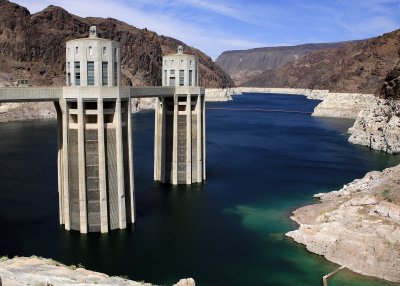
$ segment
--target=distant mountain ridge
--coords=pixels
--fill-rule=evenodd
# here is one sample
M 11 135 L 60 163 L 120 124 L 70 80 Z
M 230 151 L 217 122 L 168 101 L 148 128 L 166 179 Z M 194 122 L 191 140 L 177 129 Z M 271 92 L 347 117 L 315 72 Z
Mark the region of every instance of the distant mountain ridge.
M 244 50 L 225 51 L 216 59 L 216 63 L 226 72 L 228 73 L 235 82 L 238 85 L 267 70 L 273 70 L 279 68 L 289 62 L 298 60 L 311 53 L 327 49 L 338 48 L 344 43 L 342 41 L 337 43 L 307 44 L 292 46 L 267 47 Z
M 343 43 L 340 47 L 314 52 L 309 54 L 298 60 L 289 62 L 283 66 L 273 70 L 269 70 L 253 77 L 242 84 L 243 86 L 256 87 L 278 87 L 297 88 L 320 89 L 327 89 L 333 92 L 372 93 L 379 94 L 386 76 L 392 71 L 399 60 L 400 42 L 400 29 L 395 31 L 373 38 L 356 42 Z
M 115 40 L 121 43 L 121 53 L 122 81 L 124 85 L 161 85 L 161 78 L 162 56 L 176 51 L 178 45 L 184 46 L 185 52 L 199 56 L 201 84 L 207 87 L 229 87 L 234 84 L 227 74 L 206 55 L 197 49 L 191 47 L 176 39 L 159 35 L 146 29 L 139 29 L 118 20 L 110 18 L 84 18 L 76 16 L 57 6 L 50 6 L 40 12 L 32 14 L 24 7 L 5 0 L 0 0 L 0 81 L 7 82 L 14 81 L 19 78 L 28 78 L 33 85 L 65 85 L 65 42 L 69 40 L 88 36 L 88 30 L 91 25 L 97 25 L 100 37 Z

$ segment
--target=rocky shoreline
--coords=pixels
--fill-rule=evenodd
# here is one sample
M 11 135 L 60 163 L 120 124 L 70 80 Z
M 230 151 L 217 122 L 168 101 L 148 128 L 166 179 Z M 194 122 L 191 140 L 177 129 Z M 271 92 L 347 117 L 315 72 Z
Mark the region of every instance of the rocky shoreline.
M 342 189 L 328 193 L 315 195 L 321 202 L 303 207 L 293 212 L 292 219 L 299 224 L 299 228 L 286 234 L 297 242 L 305 245 L 308 250 L 358 273 L 400 283 L 400 165 L 392 168 L 388 168 L 381 172 L 373 171 L 366 174 L 364 178 L 356 180 L 346 185 Z M 311 99 L 318 99 L 323 101 L 314 109 L 313 116 L 345 118 L 355 119 L 354 126 L 349 129 L 349 142 L 393 154 L 400 154 L 400 102 L 390 99 L 381 99 L 372 94 L 340 93 L 330 93 L 329 91 L 293 89 L 239 88 L 232 91 L 235 95 L 245 92 L 295 94 L 304 95 Z
M 291 218 L 299 224 L 299 229 L 289 232 L 285 235 L 292 238 L 297 242 L 305 245 L 309 251 L 322 255 L 327 259 L 344 266 L 355 272 L 366 275 L 378 277 L 386 280 L 399 283 L 400 277 L 400 165 L 392 168 L 388 168 L 381 172 L 373 171 L 366 174 L 364 178 L 355 180 L 337 191 L 326 193 L 317 194 L 313 197 L 320 199 L 320 203 L 303 207 L 296 210 Z
M 35 256 L 30 257 L 17 257 L 10 259 L 4 257 L 0 258 L 0 285 L 9 286 L 26 286 L 30 285 L 59 286 L 72 285 L 91 286 L 95 285 L 104 286 L 153 286 L 153 284 L 133 281 L 122 277 L 113 276 L 111 277 L 105 274 L 84 269 L 82 265 L 77 266 L 73 265 L 67 266 L 51 259 L 40 258 Z M 186 279 L 182 279 L 172 286 L 196 286 L 195 281 L 191 278 Z
M 364 108 L 358 115 L 354 124 L 349 130 L 350 137 L 349 142 L 365 146 L 391 154 L 400 154 L 400 102 L 392 99 L 376 99 L 368 108 Z

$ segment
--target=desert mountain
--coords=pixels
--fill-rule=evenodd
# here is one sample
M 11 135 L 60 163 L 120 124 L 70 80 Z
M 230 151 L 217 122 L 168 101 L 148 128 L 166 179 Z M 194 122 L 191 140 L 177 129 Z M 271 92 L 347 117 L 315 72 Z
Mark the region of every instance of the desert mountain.
M 39 12 L 32 15 L 26 8 L 5 0 L 0 0 L 0 81 L 13 81 L 19 78 L 28 78 L 33 85 L 65 85 L 65 42 L 72 39 L 87 37 L 90 25 L 97 25 L 100 37 L 115 40 L 121 42 L 122 80 L 124 85 L 161 85 L 161 77 L 162 56 L 176 51 L 178 45 L 184 46 L 185 52 L 198 56 L 200 64 L 201 84 L 207 87 L 227 87 L 233 84 L 229 76 L 206 55 L 198 50 L 170 37 L 160 36 L 153 32 L 146 29 L 139 29 L 118 20 L 109 18 L 83 18 L 71 14 L 62 8 L 54 6 L 50 6 Z
M 329 49 L 311 53 L 296 61 L 289 62 L 278 69 L 266 71 L 259 75 L 244 83 L 242 86 L 307 88 L 314 89 L 328 89 L 335 92 L 350 92 L 373 93 L 379 93 L 381 86 L 389 72 L 393 70 L 399 59 L 400 37 L 400 29 L 378 37 L 356 42 L 345 43 L 337 48 Z
M 342 43 L 329 43 L 325 44 L 308 44 L 293 46 L 269 47 L 260 48 L 245 50 L 225 51 L 216 59 L 216 63 L 226 72 L 227 72 L 234 81 L 238 85 L 267 70 L 273 70 L 279 68 L 289 62 L 298 60 L 313 52 L 320 51 L 325 49 L 336 48 L 340 47 Z

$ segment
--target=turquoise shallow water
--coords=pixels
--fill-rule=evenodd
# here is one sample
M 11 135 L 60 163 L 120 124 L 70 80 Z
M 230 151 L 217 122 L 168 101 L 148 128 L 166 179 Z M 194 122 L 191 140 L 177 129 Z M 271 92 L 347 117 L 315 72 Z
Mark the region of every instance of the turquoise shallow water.
M 136 225 L 124 231 L 114 231 L 107 235 L 94 234 L 84 235 L 74 232 L 68 232 L 58 225 L 58 204 L 56 164 L 56 123 L 51 121 L 21 122 L 0 124 L 0 255 L 37 255 L 54 258 L 67 264 L 84 264 L 86 268 L 114 275 L 127 275 L 134 280 L 143 280 L 159 284 L 171 284 L 183 277 L 194 277 L 199 285 L 322 285 L 321 278 L 338 266 L 308 252 L 303 247 L 284 237 L 284 233 L 297 227 L 289 218 L 290 212 L 300 206 L 314 202 L 311 195 L 319 192 L 334 190 L 373 169 L 378 170 L 400 163 L 399 158 L 347 143 L 346 130 L 353 122 L 346 120 L 314 118 L 306 114 L 216 110 L 207 110 L 207 181 L 203 184 L 174 187 L 153 183 L 153 152 L 154 112 L 144 112 L 134 115 L 135 173 L 138 217 Z M 208 107 L 276 109 L 311 111 L 318 102 L 308 100 L 301 96 L 248 94 L 226 103 L 209 103 Z M 386 282 L 343 271 L 332 280 L 330 286 L 394 285 Z

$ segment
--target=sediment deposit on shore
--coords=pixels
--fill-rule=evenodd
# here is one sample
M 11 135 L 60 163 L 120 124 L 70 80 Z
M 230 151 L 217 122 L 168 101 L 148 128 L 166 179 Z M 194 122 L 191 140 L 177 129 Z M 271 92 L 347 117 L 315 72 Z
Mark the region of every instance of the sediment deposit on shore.
M 286 234 L 297 242 L 305 245 L 309 251 L 322 255 L 327 259 L 344 266 L 358 273 L 377 277 L 395 282 L 400 282 L 400 165 L 392 168 L 388 168 L 381 172 L 373 171 L 366 174 L 364 178 L 356 180 L 346 185 L 340 190 L 327 193 L 322 193 L 314 196 L 322 202 L 300 208 L 293 213 L 292 219 L 300 225 L 298 230 L 291 231 Z
M 81 265 L 76 266 L 74 265 L 68 266 L 64 265 L 51 259 L 46 259 L 34 256 L 30 257 L 17 257 L 12 259 L 0 258 L 0 276 L 2 285 L 7 286 L 49 285 L 56 286 L 66 286 L 71 285 L 92 286 L 96 285 L 103 286 L 152 286 L 153 284 L 142 282 L 138 282 L 115 276 L 111 277 L 105 274 L 84 269 Z M 191 278 L 186 279 L 182 279 L 172 286 L 195 286 L 195 281 Z

